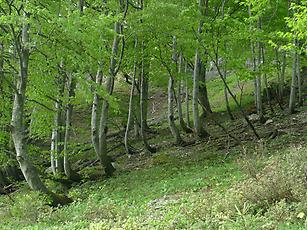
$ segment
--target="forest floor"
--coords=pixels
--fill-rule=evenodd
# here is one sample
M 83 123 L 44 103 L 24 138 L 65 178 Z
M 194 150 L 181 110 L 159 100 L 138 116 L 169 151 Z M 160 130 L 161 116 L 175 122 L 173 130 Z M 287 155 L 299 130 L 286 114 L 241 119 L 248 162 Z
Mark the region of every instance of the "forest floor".
M 116 172 L 113 178 L 104 179 L 99 165 L 93 163 L 81 171 L 83 181 L 69 189 L 63 185 L 47 179 L 46 184 L 55 191 L 65 192 L 73 199 L 73 203 L 64 207 L 52 208 L 47 205 L 48 201 L 40 194 L 31 191 L 22 182 L 18 186 L 18 190 L 8 196 L 0 196 L 0 229 L 145 229 L 283 229 L 307 229 L 307 182 L 306 173 L 307 151 L 306 138 L 307 110 L 306 106 L 292 116 L 276 107 L 274 117 L 266 110 L 267 123 L 262 125 L 257 121 L 253 122 L 262 140 L 256 139 L 238 112 L 234 112 L 236 119 L 231 122 L 225 112 L 220 112 L 218 108 L 208 119 L 209 138 L 201 140 L 187 134 L 182 137 L 190 144 L 183 147 L 174 145 L 165 121 L 151 126 L 155 133 L 150 134 L 149 142 L 159 149 L 154 155 L 144 152 L 140 142 L 131 143 L 140 151 L 134 155 L 122 155 L 116 158 Z M 95 156 L 89 151 L 83 161 L 93 160 Z M 154 118 L 163 117 L 163 103 Z M 155 98 L 156 103 L 166 99 L 158 93 Z M 240 142 L 234 141 L 228 134 L 235 136 Z M 121 149 L 116 149 L 112 154 L 116 156 Z M 215 124 L 221 124 L 227 132 Z M 244 106 L 247 111 L 252 106 Z

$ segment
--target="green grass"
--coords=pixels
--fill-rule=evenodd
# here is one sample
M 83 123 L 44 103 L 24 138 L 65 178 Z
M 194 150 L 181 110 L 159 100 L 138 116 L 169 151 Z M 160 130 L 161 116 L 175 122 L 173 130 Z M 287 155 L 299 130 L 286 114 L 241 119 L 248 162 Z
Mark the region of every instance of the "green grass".
M 252 202 L 247 205 L 247 210 L 236 210 L 235 206 L 241 207 L 233 197 L 238 197 L 233 192 L 240 183 L 248 180 L 248 175 L 242 166 L 245 165 L 246 160 L 237 156 L 239 149 L 232 149 L 230 158 L 224 160 L 223 151 L 210 150 L 201 146 L 190 147 L 187 152 L 174 147 L 160 153 L 147 161 L 144 167 L 138 170 L 120 173 L 114 178 L 103 181 L 88 182 L 70 190 L 70 195 L 75 201 L 72 205 L 53 210 L 44 204 L 44 199 L 39 195 L 24 188 L 13 196 L 14 203 L 10 202 L 8 197 L 1 197 L 1 204 L 0 219 L 1 229 L 176 229 L 243 229 L 244 224 L 252 229 L 260 229 L 258 224 L 265 225 L 269 218 L 259 214 L 252 213 L 248 208 L 253 206 Z M 304 223 L 300 219 L 286 221 L 270 220 L 274 226 L 285 225 L 284 229 L 304 229 Z M 291 149 L 276 153 L 272 152 L 277 159 L 295 150 Z M 268 158 L 262 158 L 260 168 L 266 162 Z M 296 150 L 301 155 L 306 149 Z M 296 215 L 302 210 L 298 209 L 294 211 Z M 254 159 L 254 154 L 249 156 Z

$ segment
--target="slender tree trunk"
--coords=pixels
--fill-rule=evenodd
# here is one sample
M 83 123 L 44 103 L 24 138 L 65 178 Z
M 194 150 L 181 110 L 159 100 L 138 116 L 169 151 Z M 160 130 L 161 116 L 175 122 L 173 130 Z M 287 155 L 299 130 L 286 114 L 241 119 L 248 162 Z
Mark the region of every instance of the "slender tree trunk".
M 198 102 L 201 106 L 202 110 L 202 113 L 197 122 L 199 126 L 198 131 L 198 136 L 203 137 L 205 137 L 209 135 L 207 131 L 206 130 L 206 118 L 208 113 L 212 113 L 211 107 L 209 101 L 207 88 L 206 83 L 206 66 L 207 62 L 208 54 L 206 50 L 203 51 L 204 55 L 203 61 L 199 56 L 199 68 L 198 72 L 197 83 L 199 88 L 197 93 L 198 97 Z M 209 9 L 209 0 L 199 0 L 199 7 L 198 7 L 201 17 L 202 17 L 200 21 L 199 20 L 198 34 L 202 34 L 202 28 L 206 17 L 208 17 Z
M 105 167 L 105 172 L 107 176 L 111 176 L 115 170 L 115 169 L 112 164 L 111 159 L 107 154 L 108 153 L 107 148 L 107 130 L 108 132 L 107 121 L 108 115 L 109 105 L 108 101 L 105 99 L 103 99 L 102 106 L 99 128 L 99 146 L 97 156 L 98 154 L 98 158 L 103 166 Z M 110 79 L 109 77 L 107 84 L 108 85 L 112 84 Z
M 144 73 L 144 44 L 142 41 L 142 59 L 141 63 L 140 80 L 140 127 L 141 125 L 140 129 L 141 137 L 144 144 L 145 149 L 152 153 L 156 152 L 156 149 L 152 147 L 148 144 L 145 130 L 146 128 L 146 111 L 145 107 L 147 106 L 146 99 L 146 87 L 143 85 L 146 84 L 146 77 Z
M 302 106 L 303 104 L 303 99 L 302 86 L 303 84 L 301 74 L 301 65 L 300 56 L 298 52 L 297 54 L 297 76 L 298 84 L 297 82 L 298 86 L 298 102 L 299 106 Z
M 186 76 L 185 85 L 185 95 L 186 111 L 186 120 L 188 129 L 189 129 L 193 130 L 191 129 L 190 112 L 190 104 L 189 87 L 189 83 L 187 75 L 187 62 L 185 65 L 185 72 Z
M 101 112 L 99 122 L 98 147 L 97 144 L 97 136 L 93 134 L 97 133 L 97 110 L 97 98 L 94 97 L 94 101 L 92 109 L 92 141 L 94 144 L 94 148 L 97 149 L 96 153 L 99 160 L 105 170 L 106 176 L 110 177 L 114 173 L 115 169 L 112 164 L 112 159 L 108 155 L 107 140 L 108 124 L 109 103 L 107 98 L 103 98 L 101 103 Z M 123 35 L 123 27 L 121 22 L 117 21 L 114 25 L 114 30 L 115 34 L 113 40 L 112 53 L 110 61 L 109 75 L 106 79 L 105 88 L 108 95 L 111 96 L 113 92 L 114 86 L 114 80 L 116 76 L 119 69 L 122 57 L 124 46 L 124 39 L 120 36 Z M 124 0 L 119 0 L 119 12 L 125 11 L 123 13 L 124 18 L 122 19 L 123 21 L 127 13 L 128 5 L 128 1 L 125 1 L 126 4 L 124 8 Z M 122 50 L 119 61 L 117 62 L 120 40 L 122 39 Z
M 57 173 L 63 174 L 64 172 L 64 158 L 63 154 L 64 132 L 64 122 L 65 114 L 63 108 L 63 100 L 65 83 L 65 79 L 64 75 L 60 73 L 57 83 L 59 88 L 59 94 L 56 103 L 56 110 L 57 112 L 55 121 L 56 131 L 56 159 L 56 169 Z
M 16 47 L 19 51 L 19 59 L 20 71 L 18 76 L 16 80 L 17 86 L 17 92 L 15 92 L 15 96 L 13 105 L 11 125 L 12 127 L 12 135 L 15 148 L 17 156 L 16 157 L 19 164 L 22 172 L 25 178 L 31 189 L 42 192 L 47 194 L 49 192 L 46 187 L 42 182 L 40 178 L 37 170 L 31 161 L 28 155 L 27 145 L 25 132 L 24 115 L 25 96 L 28 77 L 28 72 L 29 52 L 28 48 L 29 38 L 29 24 L 24 24 L 22 29 L 21 38 L 21 44 L 15 36 L 15 42 L 18 47 Z M 28 17 L 26 13 L 25 12 L 25 17 Z
M 135 89 L 136 82 L 137 66 L 137 51 L 138 41 L 136 37 L 135 40 L 135 44 L 134 48 L 135 52 L 135 58 L 134 63 L 133 76 L 131 89 L 130 96 L 129 105 L 128 116 L 125 134 L 124 138 L 124 142 L 125 148 L 127 154 L 132 154 L 131 147 L 130 149 L 128 141 L 129 137 L 129 131 L 132 126 L 133 122 L 134 99 Z
M 255 102 L 257 110 L 257 113 L 259 117 L 260 121 L 264 121 L 263 112 L 262 100 L 261 89 L 261 76 L 257 75 L 255 78 L 254 82 L 255 88 Z M 261 64 L 261 47 L 259 42 L 258 45 L 258 64 L 256 60 L 255 45 L 253 41 L 250 41 L 251 45 L 251 51 L 253 66 L 253 71 L 255 74 L 258 68 L 258 71 Z M 251 11 L 251 7 L 250 5 L 248 10 L 250 18 L 252 16 Z M 259 19 L 258 24 L 258 28 L 261 29 L 261 19 Z M 252 25 L 250 25 L 251 30 L 252 29 Z
M 76 84 L 75 80 L 72 75 L 73 74 L 69 74 L 68 79 L 67 85 L 68 91 L 68 102 L 66 112 L 66 121 L 65 128 L 64 147 L 64 170 L 67 177 L 72 180 L 78 180 L 81 178 L 80 177 L 76 172 L 72 170 L 71 165 L 69 159 L 68 150 L 68 146 L 71 133 L 71 126 L 73 111 L 73 105 L 71 101 L 75 96 L 75 92 Z
M 182 144 L 183 141 L 180 135 L 180 133 L 177 127 L 176 128 L 174 113 L 174 99 L 175 101 L 174 94 L 174 79 L 170 71 L 169 75 L 168 92 L 168 117 L 169 127 L 172 134 L 175 139 L 175 141 L 177 145 Z M 172 61 L 174 62 L 176 70 L 177 70 L 178 59 L 177 50 L 176 38 L 174 35 L 173 40 L 173 50 Z M 182 109 L 178 107 L 178 113 L 180 114 L 181 112 L 181 118 L 182 120 Z M 177 104 L 179 103 L 178 101 L 182 99 L 181 98 L 177 98 Z M 179 89 L 181 87 L 180 85 Z M 180 110 L 181 110 L 180 113 L 179 110 Z
M 246 113 L 240 105 L 240 104 L 237 99 L 235 95 L 233 94 L 223 76 L 223 75 L 222 71 L 221 71 L 217 62 L 218 61 L 214 61 L 214 63 L 217 69 L 219 75 L 223 82 L 223 83 L 227 90 L 229 94 L 232 98 L 239 109 L 245 120 L 253 132 L 257 139 L 260 139 L 260 137 L 257 132 L 254 126 L 249 119 Z
M 181 99 L 182 90 L 181 92 L 182 86 L 182 79 L 181 81 L 182 67 L 183 59 L 182 52 L 180 52 L 178 66 L 178 75 L 179 73 L 178 81 L 177 98 L 177 102 L 178 114 L 180 126 L 186 133 L 191 133 L 192 131 L 193 130 L 189 128 L 185 122 L 183 118 L 182 105 L 182 97 Z
M 149 125 L 148 124 L 148 108 L 149 90 L 149 82 L 147 68 L 148 70 L 148 65 L 145 60 L 146 59 L 145 57 L 142 67 L 143 68 L 142 72 L 144 75 L 143 83 L 142 85 L 143 89 L 144 107 L 144 126 L 146 131 L 149 131 L 150 129 Z
M 234 117 L 231 111 L 231 110 L 229 102 L 228 93 L 226 87 L 224 87 L 224 92 L 226 107 L 226 109 L 230 119 L 233 120 L 234 120 Z M 223 65 L 223 75 L 226 82 L 227 74 L 227 62 L 225 58 Z M 223 0 L 222 3 L 222 17 L 224 20 L 224 12 L 226 1 L 227 0 Z M 224 45 L 224 52 L 227 52 L 227 45 L 225 40 Z
M 97 89 L 95 88 L 93 92 L 92 114 L 91 117 L 91 137 L 93 146 L 96 153 L 98 153 L 99 149 L 99 138 L 98 121 L 97 116 L 98 118 L 98 111 L 100 108 L 101 101 L 98 94 Z M 95 80 L 96 86 L 97 87 L 101 86 L 103 77 L 101 68 L 100 66 L 96 74 L 96 78 Z
M 297 81 L 296 83 L 297 77 L 297 52 L 295 51 L 293 51 L 292 72 L 291 87 L 289 103 L 289 112 L 290 114 L 294 113 L 295 109 L 296 95 L 296 89 Z M 296 39 L 294 39 L 294 44 L 296 47 Z
M 168 119 L 169 125 L 171 132 L 175 139 L 176 144 L 179 145 L 183 143 L 183 141 L 181 137 L 178 129 L 176 126 L 174 116 L 174 86 L 173 88 L 174 81 L 172 77 L 172 76 L 169 77 L 168 90 Z
M 51 143 L 51 152 L 50 156 L 51 162 L 51 169 L 54 175 L 56 174 L 56 164 L 55 160 L 56 154 L 56 142 L 57 136 L 56 138 L 57 133 L 56 128 L 53 128 L 52 132 Z
M 276 91 L 277 98 L 276 98 L 280 108 L 283 110 L 282 102 L 281 85 L 282 84 L 281 81 L 281 65 L 279 57 L 279 52 L 277 48 L 275 50 L 275 60 L 277 72 L 278 83 L 278 87 Z
M 286 53 L 284 50 L 282 53 L 282 63 L 281 68 L 280 81 L 279 90 L 281 92 L 279 92 L 281 104 L 283 102 L 284 90 L 285 73 L 287 64 L 287 58 Z
M 205 119 L 207 115 L 207 113 L 212 113 L 211 105 L 210 105 L 206 83 L 206 67 L 208 55 L 206 50 L 204 50 L 204 57 L 203 61 L 200 57 L 200 62 L 199 83 L 199 97 L 198 99 L 201 106 L 203 110 L 203 112 L 200 118 L 200 124 L 205 133 L 206 133 L 205 128 Z M 205 17 L 208 17 L 209 11 L 209 0 L 199 0 L 199 11 L 202 17 L 204 17 L 200 20 L 199 24 L 198 33 L 201 34 L 202 32 L 202 27 L 204 23 Z
M 265 87 L 266 95 L 269 107 L 272 113 L 274 113 L 274 111 L 271 101 L 271 95 L 270 95 L 268 83 L 267 79 L 267 75 L 265 72 L 263 76 Z M 262 62 L 264 66 L 265 64 L 265 53 L 264 48 L 262 43 L 261 45 L 261 52 Z
M 193 112 L 194 130 L 195 134 L 199 136 L 201 135 L 201 128 L 199 118 L 198 98 L 199 96 L 199 84 L 200 66 L 200 60 L 198 50 L 196 50 L 195 57 L 194 71 L 193 80 L 193 97 L 192 102 Z

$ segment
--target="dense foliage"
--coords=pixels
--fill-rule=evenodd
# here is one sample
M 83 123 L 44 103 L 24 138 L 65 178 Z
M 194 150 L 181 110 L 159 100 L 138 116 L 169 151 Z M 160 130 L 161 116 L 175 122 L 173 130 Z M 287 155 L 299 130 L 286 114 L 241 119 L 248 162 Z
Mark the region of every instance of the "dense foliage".
M 123 156 L 129 156 L 136 164 L 140 160 L 134 156 L 151 155 L 150 159 L 158 164 L 169 160 L 169 155 L 163 155 L 167 144 L 188 150 L 194 144 L 198 146 L 219 138 L 224 144 L 227 158 L 231 147 L 239 145 L 243 149 L 252 142 L 262 143 L 281 135 L 279 123 L 281 114 L 287 116 L 302 110 L 306 88 L 307 4 L 305 0 L 164 0 L 71 0 L 61 1 L 43 0 L 0 0 L 0 194 L 10 193 L 20 188 L 25 189 L 25 182 L 34 193 L 21 198 L 0 212 L 0 216 L 10 221 L 10 216 L 17 216 L 18 222 L 23 222 L 27 217 L 30 224 L 45 217 L 57 218 L 45 204 L 55 207 L 75 202 L 82 196 L 76 188 L 76 183 L 86 183 L 93 180 L 110 178 L 124 167 L 129 168 L 129 163 L 120 162 Z M 223 222 L 223 229 L 241 228 L 250 229 L 260 227 L 252 224 L 258 221 L 267 228 L 275 226 L 282 222 L 301 226 L 305 213 L 300 203 L 305 199 L 302 176 L 304 168 L 298 159 L 303 151 L 281 160 L 269 159 L 265 167 L 258 170 L 252 166 L 247 166 L 251 178 L 238 178 L 236 185 L 226 193 L 226 201 L 218 201 L 225 191 L 217 189 L 206 201 L 199 201 L 199 196 L 190 204 L 199 203 L 190 212 L 187 207 L 175 217 L 176 221 L 158 227 L 159 215 L 172 217 L 188 197 L 182 196 L 174 209 L 166 213 L 155 212 L 150 220 L 141 215 L 132 220 L 126 217 L 125 210 L 118 210 L 118 205 L 108 201 L 109 197 L 89 198 L 87 203 L 106 199 L 106 221 L 97 222 L 92 228 L 111 228 L 115 226 L 130 229 L 148 226 L 166 228 L 189 227 L 215 229 Z M 38 209 L 25 217 L 23 202 L 34 203 Z M 134 212 L 149 212 L 140 196 L 140 203 Z M 199 174 L 197 162 L 183 169 Z M 212 200 L 217 202 L 209 212 L 202 210 Z M 219 168 L 209 176 L 222 176 L 224 168 Z M 176 157 L 171 165 L 166 164 L 165 168 L 181 166 Z M 289 214 L 291 209 L 301 212 L 299 218 Z M 120 197 L 125 209 L 131 200 Z M 104 190 L 93 185 L 86 187 L 91 190 Z M 226 112 L 229 119 L 219 117 Z M 88 226 L 85 218 L 85 223 L 77 222 L 82 226 Z M 88 216 L 95 215 L 87 208 Z M 138 196 L 147 191 L 136 191 Z M 174 202 L 166 197 L 163 202 Z M 220 129 L 223 133 L 216 133 L 215 129 Z M 74 206 L 81 204 L 73 203 L 67 210 Z M 276 216 L 281 211 L 280 215 L 280 222 Z M 156 184 L 166 189 L 166 185 Z M 42 194 L 44 198 L 36 199 Z

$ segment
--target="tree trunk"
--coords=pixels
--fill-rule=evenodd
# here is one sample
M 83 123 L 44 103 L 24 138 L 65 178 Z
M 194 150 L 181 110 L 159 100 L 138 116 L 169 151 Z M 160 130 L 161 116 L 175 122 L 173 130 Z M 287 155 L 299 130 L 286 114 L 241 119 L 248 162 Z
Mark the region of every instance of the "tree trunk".
M 53 174 L 55 175 L 56 173 L 56 164 L 55 160 L 56 156 L 56 142 L 57 136 L 56 138 L 57 131 L 56 133 L 56 128 L 53 128 L 52 132 L 51 143 L 51 151 L 50 155 L 51 163 L 51 169 Z
M 74 171 L 72 170 L 68 154 L 68 146 L 71 133 L 71 126 L 73 111 L 73 105 L 71 101 L 75 96 L 75 92 L 76 84 L 75 80 L 72 75 L 73 74 L 69 74 L 68 79 L 67 85 L 68 91 L 68 102 L 66 112 L 65 136 L 64 139 L 64 170 L 67 177 L 71 180 L 76 180 L 76 181 L 80 180 L 80 176 Z
M 298 102 L 299 106 L 302 106 L 303 104 L 303 99 L 304 101 L 302 90 L 302 86 L 303 84 L 301 74 L 301 66 L 300 55 L 301 54 L 297 53 L 297 76 L 298 84 L 297 82 L 298 88 Z
M 274 110 L 271 102 L 271 95 L 270 95 L 268 83 L 267 79 L 267 75 L 265 72 L 264 75 L 263 75 L 265 87 L 266 95 L 269 107 L 272 113 L 274 114 Z M 262 62 L 264 66 L 265 64 L 265 54 L 263 44 L 261 44 L 261 52 Z
M 189 87 L 189 83 L 187 75 L 187 62 L 185 65 L 185 72 L 186 76 L 185 85 L 185 95 L 186 111 L 186 120 L 188 129 L 193 130 L 191 129 L 190 112 L 190 104 Z
M 173 87 L 174 81 L 172 76 L 169 77 L 168 90 L 168 119 L 169 125 L 171 132 L 175 139 L 175 143 L 178 145 L 182 144 L 183 142 L 183 141 L 180 135 L 179 131 L 176 126 L 174 116 L 174 89 Z
M 284 90 L 285 73 L 287 64 L 287 60 L 286 53 L 284 50 L 282 53 L 282 59 L 281 72 L 280 76 L 279 95 L 281 103 L 283 102 Z
M 133 76 L 131 89 L 129 103 L 128 117 L 127 122 L 126 129 L 125 133 L 124 140 L 125 149 L 127 154 L 131 154 L 134 152 L 132 152 L 128 142 L 129 136 L 129 131 L 132 126 L 133 122 L 134 99 L 135 89 L 136 82 L 137 66 L 137 44 L 138 41 L 136 37 L 135 40 L 135 44 L 134 48 L 135 52 L 135 58 L 134 63 Z
M 91 124 L 91 134 L 92 144 L 96 153 L 98 153 L 99 149 L 99 138 L 98 121 L 97 116 L 98 118 L 98 111 L 100 107 L 101 101 L 99 98 L 99 96 L 96 88 L 93 90 L 93 101 L 92 105 Z M 97 87 L 101 86 L 103 77 L 102 78 L 102 73 L 101 69 L 100 66 L 96 74 L 96 78 L 95 80 L 96 86 Z
M 198 98 L 199 96 L 199 84 L 200 66 L 200 60 L 198 50 L 196 50 L 195 57 L 194 71 L 193 80 L 193 97 L 192 102 L 193 112 L 194 130 L 195 134 L 199 136 L 201 135 L 201 128 L 199 118 Z
M 55 107 L 56 107 L 56 117 L 55 121 L 56 133 L 56 172 L 62 174 L 64 174 L 64 158 L 63 154 L 64 132 L 64 123 L 65 113 L 63 107 L 63 100 L 65 85 L 65 77 L 63 73 L 60 73 L 58 77 L 57 84 L 59 88 L 58 95 L 58 96 Z M 60 66 L 63 67 L 63 61 Z
M 98 158 L 105 169 L 106 176 L 110 177 L 114 173 L 115 169 L 112 164 L 111 159 L 108 155 L 107 141 L 107 137 L 108 127 L 107 125 L 109 109 L 109 103 L 107 98 L 103 98 L 102 101 L 100 118 L 99 125 L 98 146 L 98 150 L 96 153 Z M 119 69 L 123 52 L 124 46 L 124 40 L 120 37 L 123 33 L 123 27 L 121 22 L 117 21 L 114 25 L 114 31 L 115 33 L 113 41 L 112 52 L 109 71 L 110 76 L 106 77 L 106 86 L 105 86 L 107 94 L 110 96 L 112 95 L 114 87 L 114 80 L 116 76 Z M 117 63 L 120 40 L 123 41 L 121 54 L 120 59 Z M 119 5 L 119 11 L 122 11 L 124 7 L 124 2 L 120 0 Z M 97 117 L 95 120 L 95 112 L 91 112 L 94 116 L 92 128 L 93 133 L 93 127 L 97 121 Z M 126 14 L 128 5 L 126 5 L 124 16 L 125 18 Z M 97 143 L 95 139 L 95 135 L 93 135 L 93 142 Z M 97 106 L 93 106 L 93 110 L 98 108 Z M 127 0 L 125 4 L 128 4 Z
M 180 126 L 186 133 L 191 133 L 192 131 L 187 125 L 184 120 L 183 118 L 182 105 L 181 91 L 182 85 L 181 72 L 182 74 L 182 68 L 183 58 L 182 53 L 181 51 L 179 56 L 178 71 L 178 75 L 179 73 L 178 81 L 177 98 L 177 102 L 178 114 Z
M 262 101 L 261 88 L 261 75 L 260 77 L 258 73 L 257 76 L 255 76 L 254 83 L 255 88 L 254 90 L 255 98 L 255 102 L 257 110 L 257 113 L 259 117 L 260 121 L 262 121 L 264 120 L 263 113 Z M 253 70 L 254 74 L 256 74 L 257 68 L 259 71 L 259 69 L 261 62 L 261 47 L 259 42 L 258 45 L 258 64 L 256 60 L 255 46 L 254 42 L 252 40 L 250 41 L 251 47 L 251 53 L 253 66 Z M 249 6 L 248 11 L 250 17 L 252 17 L 251 8 L 251 6 Z M 261 26 L 261 22 L 259 18 L 258 25 L 259 30 Z M 250 25 L 250 29 L 254 28 L 252 27 L 254 26 Z
M 283 110 L 282 100 L 281 87 L 281 64 L 279 58 L 279 52 L 277 47 L 275 50 L 275 61 L 277 73 L 278 83 L 278 87 L 276 92 L 277 97 L 276 99 L 278 103 L 280 108 Z
M 224 92 L 226 108 L 228 114 L 230 119 L 233 120 L 234 120 L 234 117 L 231 111 L 231 109 L 229 103 L 228 93 L 226 87 L 224 87 Z M 227 74 L 227 61 L 225 60 L 223 64 L 223 75 L 226 82 Z M 224 20 L 224 12 L 226 1 L 227 0 L 223 0 L 222 3 L 222 17 Z M 227 45 L 225 40 L 224 45 L 224 52 L 227 52 Z
M 289 112 L 290 114 L 294 113 L 295 109 L 296 95 L 296 88 L 297 82 L 296 84 L 297 76 L 297 52 L 295 51 L 293 51 L 292 72 L 291 87 L 289 103 Z M 296 39 L 294 39 L 294 44 L 296 47 Z
M 146 87 L 144 86 L 146 83 L 146 77 L 144 73 L 144 42 L 142 42 L 142 59 L 141 64 L 140 83 L 140 127 L 141 125 L 140 129 L 141 137 L 144 144 L 145 149 L 152 153 L 156 152 L 156 149 L 152 147 L 148 144 L 145 131 L 146 127 L 146 109 L 145 107 L 147 106 L 146 99 Z
M 16 157 L 19 164 L 22 172 L 25 178 L 31 189 L 42 192 L 46 194 L 49 193 L 47 189 L 40 179 L 38 172 L 28 156 L 27 144 L 25 132 L 24 115 L 25 96 L 28 77 L 28 75 L 29 49 L 28 51 L 29 35 L 28 31 L 29 29 L 29 24 L 24 24 L 22 29 L 21 38 L 21 42 L 20 47 L 16 47 L 19 51 L 19 59 L 20 71 L 16 81 L 17 85 L 17 92 L 15 92 L 12 115 L 12 119 L 11 123 L 12 127 L 12 135 L 17 157 Z M 15 40 L 16 44 L 20 41 Z M 26 18 L 27 16 L 26 12 L 25 14 Z

